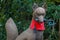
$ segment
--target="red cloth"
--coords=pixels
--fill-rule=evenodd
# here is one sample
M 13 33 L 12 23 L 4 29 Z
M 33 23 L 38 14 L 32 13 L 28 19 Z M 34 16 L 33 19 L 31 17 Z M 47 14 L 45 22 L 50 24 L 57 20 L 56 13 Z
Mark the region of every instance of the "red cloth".
M 32 29 L 36 28 L 36 30 L 45 30 L 44 23 L 45 22 L 38 22 L 34 20 L 32 20 L 30 25 L 30 29 Z

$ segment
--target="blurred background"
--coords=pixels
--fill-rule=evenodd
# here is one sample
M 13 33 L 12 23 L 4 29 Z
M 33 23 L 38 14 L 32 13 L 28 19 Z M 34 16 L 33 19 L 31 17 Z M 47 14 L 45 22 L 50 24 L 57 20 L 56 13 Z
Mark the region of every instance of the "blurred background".
M 60 34 L 60 0 L 0 0 L 0 40 L 6 40 L 6 35 L 7 37 L 6 33 L 5 24 L 6 22 L 10 17 L 13 18 L 13 19 L 17 26 L 18 30 L 20 33 L 27 29 L 29 26 L 32 18 L 32 14 L 33 12 L 32 7 L 35 1 L 39 6 L 41 6 L 45 3 L 43 2 L 46 2 L 47 8 L 46 16 L 45 17 L 45 21 L 46 19 L 45 24 L 46 30 L 44 32 L 44 40 L 60 40 L 58 35 Z

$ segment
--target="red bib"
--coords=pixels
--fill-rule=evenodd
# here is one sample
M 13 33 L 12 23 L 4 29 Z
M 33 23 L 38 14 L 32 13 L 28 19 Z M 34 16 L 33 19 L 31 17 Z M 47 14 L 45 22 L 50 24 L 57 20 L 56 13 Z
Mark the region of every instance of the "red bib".
M 36 28 L 36 30 L 45 30 L 44 23 L 45 22 L 38 22 L 34 20 L 32 20 L 30 25 L 30 29 L 32 29 Z

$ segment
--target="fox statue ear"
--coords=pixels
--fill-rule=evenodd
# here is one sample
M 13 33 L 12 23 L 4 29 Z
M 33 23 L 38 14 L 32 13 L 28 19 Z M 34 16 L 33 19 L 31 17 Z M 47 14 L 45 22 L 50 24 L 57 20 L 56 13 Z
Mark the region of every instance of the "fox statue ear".
M 47 4 L 45 2 L 42 6 L 42 9 L 43 7 L 46 11 L 47 9 Z
M 38 6 L 35 2 L 32 7 L 33 11 L 37 10 L 35 9 L 38 8 Z

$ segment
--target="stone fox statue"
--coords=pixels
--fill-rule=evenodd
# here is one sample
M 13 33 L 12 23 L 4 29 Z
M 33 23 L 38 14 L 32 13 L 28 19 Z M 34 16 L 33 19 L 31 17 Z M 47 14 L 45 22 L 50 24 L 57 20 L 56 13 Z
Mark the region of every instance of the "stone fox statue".
M 45 30 L 44 23 L 44 17 L 46 13 L 46 9 L 45 4 L 41 7 L 38 7 L 38 6 L 35 2 L 32 8 L 33 8 L 33 15 L 31 23 L 28 29 L 24 31 L 19 35 L 18 36 L 18 31 L 16 26 L 13 20 L 11 19 L 13 18 L 9 18 L 7 21 L 5 26 L 7 34 L 7 40 L 43 40 L 43 31 Z

